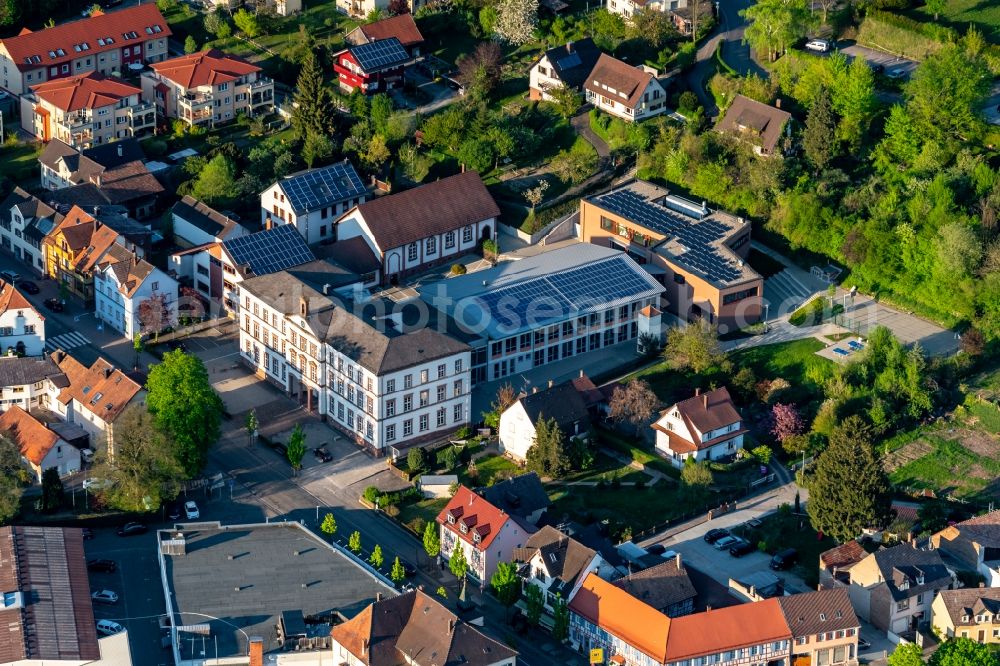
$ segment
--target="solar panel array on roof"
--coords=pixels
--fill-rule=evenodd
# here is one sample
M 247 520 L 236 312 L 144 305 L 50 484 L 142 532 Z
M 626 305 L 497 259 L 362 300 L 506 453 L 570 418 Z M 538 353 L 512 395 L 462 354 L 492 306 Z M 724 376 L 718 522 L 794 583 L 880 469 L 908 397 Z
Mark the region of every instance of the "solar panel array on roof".
M 373 72 L 386 67 L 403 64 L 409 59 L 409 55 L 395 36 L 385 39 L 371 42 L 351 48 L 350 51 L 362 69 L 368 72 Z
M 258 232 L 224 241 L 223 245 L 237 265 L 247 265 L 254 276 L 266 275 L 315 260 L 315 257 L 300 234 L 293 225 L 282 225 Z
M 309 211 L 365 194 L 367 189 L 351 163 L 346 160 L 326 167 L 306 171 L 288 177 L 279 183 L 294 210 L 298 213 Z
M 693 220 L 643 197 L 632 190 L 621 190 L 597 197 L 596 202 L 608 210 L 647 228 L 677 241 L 685 250 L 677 257 L 679 261 L 692 267 L 699 272 L 720 283 L 728 283 L 741 279 L 743 272 L 734 259 L 724 255 L 714 244 L 730 234 L 732 229 L 715 219 Z

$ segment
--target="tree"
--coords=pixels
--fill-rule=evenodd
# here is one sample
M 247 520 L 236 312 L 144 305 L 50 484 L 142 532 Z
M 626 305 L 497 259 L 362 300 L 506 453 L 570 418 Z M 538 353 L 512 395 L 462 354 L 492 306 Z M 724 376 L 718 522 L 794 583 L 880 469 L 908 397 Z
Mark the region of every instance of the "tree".
M 369 106 L 369 118 L 376 133 L 385 135 L 387 130 L 389 120 L 393 112 L 393 103 L 391 97 L 385 93 L 379 93 L 371 98 Z
M 494 32 L 501 41 L 517 46 L 524 44 L 533 38 L 538 19 L 538 0 L 499 0 L 497 7 L 497 15 L 494 27 Z
M 206 14 L 204 20 L 205 31 L 219 39 L 226 39 L 231 35 L 232 30 L 230 25 L 222 12 L 221 8 Z
M 376 569 L 380 569 L 384 561 L 384 556 L 380 545 L 376 544 L 368 560 L 371 565 Z
M 802 138 L 805 155 L 818 171 L 825 168 L 834 155 L 835 143 L 836 120 L 833 113 L 829 91 L 824 86 L 819 92 L 808 112 Z
M 193 196 L 211 205 L 225 202 L 234 198 L 235 189 L 236 169 L 234 163 L 226 156 L 219 154 L 209 160 L 194 181 L 191 190 Z
M 967 276 L 973 273 L 982 259 L 983 249 L 981 242 L 975 231 L 968 225 L 958 222 L 952 222 L 940 228 L 937 243 L 937 256 L 942 274 L 955 278 Z
M 41 482 L 42 487 L 41 504 L 41 508 L 43 512 L 52 512 L 57 510 L 62 506 L 64 498 L 64 490 L 62 481 L 59 475 L 58 467 L 49 467 L 43 471 Z
M 508 608 L 517 602 L 520 596 L 521 584 L 521 580 L 517 572 L 517 565 L 510 562 L 500 562 L 495 571 L 491 577 L 490 584 L 499 602 L 504 606 Z
M 184 468 L 178 460 L 176 444 L 147 409 L 140 405 L 129 406 L 116 420 L 112 441 L 113 460 L 99 463 L 101 476 L 111 482 L 103 496 L 111 507 L 124 511 L 147 511 L 175 498 L 180 490 L 180 483 L 185 474 Z
M 537 626 L 544 608 L 544 599 L 543 594 L 539 587 L 533 584 L 529 583 L 525 587 L 524 593 L 526 604 L 526 617 L 530 626 Z
M 501 78 L 501 67 L 503 56 L 500 45 L 493 41 L 479 43 L 472 53 L 466 55 L 458 60 L 458 80 L 465 87 L 467 95 L 474 99 L 486 99 L 499 83 Z
M 338 528 L 336 520 L 332 513 L 326 513 L 320 527 L 322 532 L 330 537 L 333 537 Z
M 536 206 L 543 200 L 545 191 L 548 189 L 549 185 L 548 181 L 541 180 L 536 187 L 525 190 L 524 195 L 525 199 L 531 206 L 531 214 L 534 215 Z
M 261 34 L 261 27 L 259 22 L 257 16 L 251 13 L 245 9 L 241 8 L 234 13 L 233 20 L 235 25 L 248 39 L 253 39 Z
M 302 158 L 308 168 L 312 168 L 316 164 L 329 160 L 333 154 L 335 149 L 334 145 L 331 139 L 326 135 L 313 132 L 308 132 L 305 137 L 302 148 Z
M 811 19 L 809 4 L 804 0 L 762 0 L 739 13 L 750 22 L 745 31 L 745 39 L 758 52 L 766 53 L 768 58 L 773 61 L 786 50 L 787 46 L 805 36 L 810 25 Z
M 484 420 L 484 424 L 491 428 L 496 429 L 499 425 L 499 417 L 505 411 L 517 400 L 517 393 L 510 383 L 504 383 L 498 389 L 495 397 L 491 404 L 491 411 L 483 414 Z
M 393 582 L 398 584 L 404 580 L 406 576 L 405 570 L 398 556 L 396 556 L 392 565 L 390 572 L 390 578 Z
M 553 478 L 560 478 L 572 470 L 566 447 L 566 439 L 555 420 L 545 418 L 544 414 L 540 414 L 535 424 L 535 435 L 533 443 L 526 452 L 526 467 L 542 476 Z
M 843 542 L 856 538 L 864 528 L 885 526 L 890 514 L 889 481 L 871 442 L 869 428 L 859 416 L 854 415 L 847 418 L 832 431 L 827 449 L 820 455 L 815 465 L 815 471 L 809 486 L 811 496 L 806 508 L 813 528 Z
M 876 108 L 874 73 L 865 60 L 856 58 L 849 63 L 842 54 L 835 54 L 830 60 L 833 73 L 833 81 L 830 89 L 832 108 L 840 117 L 836 133 L 837 138 L 852 147 L 857 147 L 870 123 Z
M 253 444 L 257 436 L 259 425 L 255 409 L 253 408 L 247 412 L 247 414 L 244 426 L 248 436 L 248 444 Z
M 691 37 L 692 43 L 696 43 L 698 38 L 699 25 L 701 14 L 702 0 L 689 0 L 688 4 L 691 14 Z
M 390 1 L 387 7 L 387 12 L 393 16 L 410 13 L 410 9 L 407 0 L 390 0 Z
M 805 427 L 804 423 L 796 407 L 791 404 L 775 403 L 771 410 L 769 431 L 777 440 L 783 444 L 788 439 L 802 433 Z
M 184 45 L 184 53 L 189 54 L 194 53 L 198 51 L 198 45 L 196 41 L 192 35 L 188 35 L 185 40 Z
M 461 163 L 472 169 L 482 172 L 487 171 L 493 163 L 494 157 L 491 144 L 483 138 L 471 137 L 462 141 L 457 152 L 456 156 Z
M 700 374 L 712 366 L 722 361 L 725 357 L 719 344 L 716 327 L 700 319 L 683 327 L 673 327 L 668 334 L 664 352 L 665 359 L 671 367 L 678 370 L 691 369 L 695 374 Z
M 461 543 L 456 543 L 452 552 L 449 558 L 449 569 L 455 577 L 464 582 L 466 576 L 468 572 L 468 563 L 464 553 Z
M 218 439 L 222 414 L 224 407 L 222 401 L 211 386 L 205 366 L 197 356 L 185 354 L 181 349 L 165 353 L 162 362 L 151 367 L 147 382 L 147 404 L 157 426 L 170 436 L 176 444 L 177 460 L 189 478 L 196 476 L 204 465 L 209 447 Z
M 545 89 L 545 93 L 551 98 L 551 103 L 555 106 L 556 110 L 563 119 L 568 119 L 575 114 L 584 101 L 582 95 L 572 88 L 564 85 L 550 85 Z
M 422 448 L 418 446 L 410 449 L 407 456 L 407 467 L 412 472 L 418 472 L 424 470 L 427 466 L 427 452 Z
M 688 458 L 681 471 L 681 479 L 684 485 L 694 489 L 698 487 L 705 488 L 709 486 L 713 483 L 713 475 L 706 462 L 696 463 L 693 458 Z
M 302 428 L 301 424 L 296 424 L 289 438 L 286 451 L 287 458 L 292 467 L 296 472 L 302 468 L 302 461 L 306 451 L 306 436 Z
M 922 648 L 914 643 L 904 642 L 900 642 L 888 658 L 888 666 L 924 666 L 923 655 Z
M 334 125 L 334 105 L 329 89 L 324 82 L 322 69 L 314 51 L 308 50 L 297 79 L 291 123 L 297 137 L 304 140 L 309 134 L 326 136 L 332 133 Z
M 646 381 L 635 379 L 615 388 L 609 403 L 610 414 L 613 419 L 619 422 L 627 421 L 634 426 L 638 435 L 646 421 L 652 417 L 659 405 L 659 400 Z
M 935 22 L 939 20 L 939 15 L 947 9 L 947 4 L 948 0 L 926 0 L 925 5 L 926 9 L 933 14 Z
M 158 335 L 163 329 L 172 324 L 169 300 L 166 293 L 153 293 L 148 297 L 139 303 L 138 312 L 138 317 L 143 333 L 153 335 L 155 344 L 158 339 Z
M 21 13 L 20 4 L 18 0 L 2 0 L 0 3 L 0 26 L 7 26 L 14 25 L 20 19 Z
M 359 531 L 355 530 L 349 537 L 348 544 L 349 549 L 356 554 L 360 553 L 361 549 L 361 536 Z
M 929 666 L 996 666 L 998 662 L 994 652 L 991 646 L 979 643 L 971 639 L 958 637 L 946 640 L 931 657 L 929 661 Z
M 948 44 L 930 56 L 918 66 L 905 90 L 907 97 L 906 110 L 912 118 L 918 135 L 926 142 L 930 140 L 943 144 L 952 143 L 961 145 L 976 141 L 984 133 L 984 123 L 981 111 L 986 97 L 989 93 L 991 76 L 980 55 L 971 53 L 960 44 Z
M 378 171 L 391 156 L 384 137 L 376 134 L 371 137 L 368 143 L 366 151 L 362 157 L 365 164 L 373 171 Z
M 669 13 L 651 8 L 643 8 L 634 12 L 626 28 L 626 36 L 630 39 L 637 39 L 645 42 L 654 50 L 660 50 L 671 36 L 676 32 Z
M 771 448 L 765 445 L 761 445 L 752 449 L 751 453 L 761 465 L 769 465 L 773 453 Z
M 440 544 L 438 527 L 436 523 L 428 522 L 425 527 L 422 540 L 425 551 L 429 557 L 436 558 L 440 552 Z
M 563 642 L 568 638 L 570 621 L 568 608 L 566 603 L 561 594 L 557 592 L 555 600 L 553 604 L 553 622 L 552 637 L 558 641 Z

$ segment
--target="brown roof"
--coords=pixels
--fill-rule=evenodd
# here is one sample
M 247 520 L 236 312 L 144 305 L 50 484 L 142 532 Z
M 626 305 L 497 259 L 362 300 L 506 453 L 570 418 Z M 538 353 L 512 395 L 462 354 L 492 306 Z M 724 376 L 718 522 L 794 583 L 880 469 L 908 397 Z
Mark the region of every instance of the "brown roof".
M 524 548 L 514 549 L 513 560 L 521 562 L 527 562 L 540 552 L 545 566 L 550 577 L 562 580 L 567 586 L 572 586 L 596 555 L 595 551 L 550 526 L 545 526 L 530 536 Z
M 15 66 L 22 71 L 66 63 L 80 57 L 81 53 L 77 48 L 87 43 L 86 53 L 98 54 L 103 52 L 120 50 L 124 45 L 139 44 L 146 40 L 157 38 L 167 39 L 172 33 L 169 26 L 153 2 L 108 13 L 98 12 L 88 18 L 69 22 L 34 32 L 23 30 L 19 35 L 2 40 Z M 124 35 L 135 32 L 136 37 L 127 40 Z
M 352 619 L 332 628 L 331 637 L 363 663 L 372 666 L 395 666 L 402 663 L 410 663 L 419 666 L 484 666 L 515 657 L 517 653 L 462 621 L 436 600 L 418 589 L 404 594 L 375 602 Z
M 114 104 L 128 97 L 141 95 L 141 89 L 127 84 L 117 79 L 106 77 L 94 70 L 86 74 L 51 80 L 32 87 L 32 91 L 39 98 L 66 112 L 70 112 L 85 109 L 93 109 Z
M 773 152 L 781 136 L 784 126 L 792 116 L 787 112 L 751 99 L 741 95 L 737 95 L 723 117 L 719 122 L 716 129 L 724 132 L 733 132 L 743 136 L 749 133 L 754 137 L 753 141 L 760 146 L 767 154 Z
M 118 243 L 112 245 L 100 262 L 100 269 L 105 271 L 109 266 L 114 273 L 119 285 L 119 290 L 125 297 L 131 297 L 144 281 L 154 270 L 154 266 L 144 259 L 139 259 L 135 253 L 131 252 Z
M 329 260 L 352 272 L 361 275 L 381 270 L 381 262 L 363 237 L 357 236 L 351 238 L 340 240 L 334 243 L 317 247 L 314 251 L 318 258 Z
M 590 378 L 581 371 L 580 376 L 573 379 L 571 383 L 580 395 L 583 400 L 585 405 L 589 408 L 605 401 L 605 397 Z
M 105 422 L 110 422 L 117 418 L 132 399 L 142 390 L 141 386 L 103 358 L 99 358 L 88 368 L 61 350 L 56 350 L 51 356 L 65 375 L 69 383 L 60 393 L 58 398 L 61 403 L 68 404 L 70 400 L 74 400 Z
M 778 600 L 787 623 L 794 637 L 811 636 L 822 632 L 843 630 L 860 627 L 849 597 L 847 588 L 841 588 L 822 590 L 781 597 Z
M 252 64 L 242 58 L 224 53 L 216 49 L 210 49 L 203 51 L 181 56 L 156 63 L 151 63 L 150 67 L 159 75 L 186 89 L 201 86 L 215 86 L 225 82 L 230 82 L 249 74 L 262 71 L 260 67 Z
M 1000 509 L 978 516 L 974 517 L 946 528 L 942 532 L 949 535 L 949 539 L 953 539 L 959 534 L 984 547 L 1000 548 Z
M 405 13 L 358 27 L 368 42 L 396 37 L 405 48 L 425 41 L 410 13 Z
M 671 622 L 671 629 L 667 647 L 667 657 L 671 662 L 698 656 L 791 639 L 791 634 L 777 599 L 767 599 L 754 603 L 737 605 L 674 618 Z
M 745 427 L 705 441 L 696 434 L 702 435 L 734 423 L 742 421 L 726 387 L 698 394 L 690 398 L 679 402 L 662 412 L 664 416 L 677 410 L 689 433 L 680 433 L 669 430 L 658 421 L 652 427 L 667 434 L 670 441 L 670 447 L 679 452 L 690 452 L 710 447 L 718 442 L 746 431 Z
M 214 237 L 220 239 L 224 238 L 235 229 L 239 227 L 239 223 L 226 215 L 212 208 L 203 202 L 189 195 L 185 196 L 171 208 L 171 213 L 177 216 Z
M 0 415 L 0 431 L 6 434 L 19 448 L 21 455 L 35 466 L 40 466 L 46 456 L 59 440 L 58 436 L 26 411 L 17 405 L 13 405 Z
M 697 592 L 684 567 L 678 567 L 676 560 L 670 560 L 614 581 L 614 584 L 630 594 L 662 612 L 666 612 L 670 606 L 695 597 Z
M 444 526 L 457 537 L 473 545 L 478 550 L 485 550 L 504 526 L 509 518 L 505 513 L 463 485 L 458 490 L 436 519 L 438 523 Z M 479 534 L 479 542 L 474 541 L 473 533 Z M 464 524 L 467 528 L 464 533 L 459 526 Z M 454 522 L 449 522 L 448 517 L 453 517 Z
M 380 197 L 359 205 L 357 209 L 360 213 L 383 253 L 392 248 L 403 246 L 427 237 L 459 229 L 467 225 L 499 216 L 500 210 L 475 170 L 462 173 L 395 194 Z M 349 211 L 341 219 L 351 216 L 354 211 Z
M 976 614 L 1000 614 L 1000 588 L 992 587 L 990 588 L 974 588 L 950 590 L 942 590 L 938 593 L 942 600 L 954 626 L 968 626 L 978 624 L 975 618 Z
M 852 540 L 824 552 L 820 556 L 820 562 L 823 568 L 828 570 L 849 568 L 851 566 L 859 562 L 868 556 L 867 552 L 856 540 Z
M 93 269 L 118 238 L 117 232 L 100 222 L 78 207 L 74 206 L 59 225 L 53 229 L 46 239 L 49 243 L 55 243 L 60 233 L 73 253 L 73 269 L 80 273 L 85 273 Z
M 0 279 L 0 314 L 4 313 L 10 310 L 30 310 L 35 311 L 38 316 L 43 318 L 17 289 L 12 285 Z
M 612 99 L 630 108 L 635 108 L 640 102 L 642 95 L 653 78 L 651 74 L 606 54 L 602 53 L 593 70 L 587 78 L 584 84 L 585 89 Z

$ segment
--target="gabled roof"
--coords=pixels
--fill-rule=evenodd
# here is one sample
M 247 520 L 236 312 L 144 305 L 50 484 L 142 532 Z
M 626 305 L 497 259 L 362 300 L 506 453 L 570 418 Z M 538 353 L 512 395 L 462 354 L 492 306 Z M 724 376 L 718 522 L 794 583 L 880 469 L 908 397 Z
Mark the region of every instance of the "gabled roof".
M 120 49 L 124 46 L 139 44 L 148 39 L 160 38 L 167 39 L 172 33 L 169 26 L 153 2 L 106 13 L 98 12 L 88 18 L 64 23 L 34 32 L 23 30 L 19 35 L 2 40 L 15 65 L 21 72 L 68 62 L 80 57 L 84 53 L 95 54 Z
M 184 89 L 203 86 L 216 86 L 222 83 L 230 82 L 253 73 L 262 72 L 261 68 L 239 57 L 228 54 L 213 48 L 150 64 L 151 68 L 161 77 L 169 80 Z
M 61 376 L 61 371 L 49 357 L 33 357 L 1 356 L 0 361 L 0 388 L 28 385 L 43 381 L 47 378 Z
M 794 637 L 811 636 L 820 633 L 861 627 L 853 608 L 846 587 L 834 588 L 779 597 L 778 600 L 787 623 Z
M 75 184 L 94 182 L 98 176 L 118 167 L 135 162 L 141 162 L 146 158 L 138 141 L 133 138 L 97 145 L 82 152 L 57 139 L 50 140 L 38 158 L 39 162 L 55 171 L 59 171 L 59 162 L 65 163 L 70 173 L 69 182 Z
M 654 659 L 659 664 L 667 661 L 667 644 L 673 620 L 653 607 L 634 597 L 616 585 L 602 579 L 594 573 L 589 573 L 584 580 L 583 584 L 569 604 L 569 610 L 575 613 Z
M 719 437 L 706 440 L 699 436 L 742 421 L 726 387 L 721 388 L 697 394 L 691 398 L 679 402 L 662 412 L 662 417 L 651 427 L 669 435 L 671 448 L 680 452 L 687 452 L 707 448 L 717 443 Z M 676 409 L 688 432 L 678 432 L 667 428 L 665 424 L 669 417 Z M 723 437 L 732 437 L 746 430 L 741 429 L 725 433 Z
M 598 553 L 551 526 L 546 526 L 530 536 L 524 547 L 515 549 L 513 559 L 518 562 L 528 562 L 540 552 L 545 567 L 550 577 L 561 580 L 563 584 L 560 591 L 566 593 L 572 588 L 578 578 L 586 569 Z
M 579 394 L 587 408 L 595 406 L 605 401 L 605 396 L 589 377 L 581 370 L 579 376 L 570 381 Z
M 16 207 L 24 219 L 38 221 L 43 219 L 62 220 L 62 215 L 46 204 L 42 200 L 17 185 L 13 190 L 0 205 L 0 215 L 8 216 L 11 209 Z
M 38 313 L 27 299 L 12 285 L 0 279 L 0 315 L 11 310 L 29 310 Z
M 103 271 L 109 269 L 114 273 L 118 286 L 118 291 L 127 298 L 131 298 L 143 283 L 147 277 L 153 273 L 155 269 L 153 265 L 144 259 L 138 258 L 136 254 L 128 250 L 120 244 L 114 244 L 104 256 L 100 262 L 99 268 Z
M 32 90 L 37 97 L 65 112 L 71 112 L 83 109 L 93 109 L 115 104 L 121 100 L 133 96 L 141 96 L 141 89 L 127 84 L 118 79 L 106 77 L 94 70 L 85 74 L 52 80 L 33 86 Z
M 359 30 L 367 42 L 382 40 L 394 37 L 405 47 L 409 47 L 421 43 L 424 39 L 410 13 L 404 13 L 395 16 L 359 26 Z
M 85 273 L 93 269 L 104 255 L 119 238 L 117 232 L 97 220 L 75 205 L 62 221 L 45 240 L 53 242 L 61 233 L 73 255 L 73 269 L 80 273 Z
M 820 561 L 828 571 L 835 569 L 842 570 L 850 567 L 866 558 L 868 555 L 867 551 L 854 539 L 824 552 L 820 556 Z
M 916 548 L 909 544 L 901 544 L 896 546 L 877 551 L 871 555 L 875 560 L 882 578 L 894 600 L 900 601 L 924 592 L 940 589 L 949 585 L 952 580 L 951 574 L 943 562 L 938 550 L 925 550 Z
M 230 232 L 239 227 L 239 223 L 188 194 L 187 194 L 170 209 L 172 214 L 182 219 L 215 238 L 224 239 Z
M 358 206 L 358 210 L 383 253 L 391 248 L 403 246 L 431 236 L 458 230 L 467 225 L 499 216 L 500 210 L 475 170 L 466 172 L 445 178 L 401 192 L 376 198 Z M 351 216 L 355 212 L 349 210 L 341 219 Z
M 973 542 L 985 547 L 1000 548 L 1000 509 L 965 520 L 942 530 L 941 534 L 949 535 L 950 540 L 959 534 Z
M 590 37 L 552 48 L 546 51 L 544 55 L 554 71 L 557 78 L 569 87 L 579 89 L 593 70 L 602 53 Z
M 518 400 L 533 425 L 541 418 L 554 419 L 564 435 L 568 436 L 574 423 L 581 422 L 589 423 L 589 416 L 584 400 L 571 382 L 566 382 L 522 396 Z
M 508 479 L 482 489 L 479 492 L 486 500 L 509 515 L 525 518 L 535 512 L 549 507 L 551 502 L 536 472 L 529 472 Z
M 343 161 L 319 168 L 302 171 L 290 175 L 276 183 L 286 197 L 294 212 L 299 215 L 353 199 L 365 197 L 368 191 L 357 172 L 347 159 Z
M 329 260 L 359 275 L 379 271 L 383 265 L 364 238 L 360 236 L 345 239 L 326 245 L 321 245 L 314 250 L 319 258 Z
M 103 358 L 98 357 L 89 368 L 85 366 L 68 354 L 60 350 L 56 350 L 50 355 L 68 380 L 68 385 L 60 393 L 57 400 L 66 405 L 73 399 L 82 408 L 87 410 L 104 422 L 112 422 L 117 418 L 129 403 L 142 389 L 140 385 Z
M 360 68 L 366 73 L 370 74 L 401 65 L 410 60 L 410 55 L 402 45 L 399 39 L 395 37 L 388 38 L 353 46 L 347 49 Z
M 614 581 L 614 584 L 638 599 L 662 612 L 667 612 L 670 606 L 692 599 L 697 596 L 697 592 L 688 575 L 686 569 L 673 559 L 634 573 Z
M 716 127 L 718 131 L 735 133 L 741 136 L 745 136 L 749 133 L 753 138 L 753 142 L 758 144 L 767 152 L 773 152 L 781 136 L 785 125 L 790 119 L 792 114 L 741 95 L 737 95 Z
M 461 539 L 471 544 L 478 550 L 486 550 L 510 518 L 507 514 L 463 485 L 458 490 L 436 519 L 439 524 L 443 525 Z M 479 542 L 474 539 L 473 534 L 479 534 Z M 467 528 L 464 532 L 461 528 L 462 524 Z
M 516 657 L 517 653 L 506 646 L 485 635 L 461 620 L 436 600 L 418 589 L 397 596 L 377 601 L 350 620 L 334 627 L 331 632 L 332 638 L 351 653 L 356 659 L 369 666 L 394 666 L 407 663 L 417 666 L 485 666 Z
M 234 264 L 246 277 L 269 275 L 296 266 L 315 261 L 315 257 L 302 236 L 292 224 L 274 226 L 254 233 L 223 240 L 222 245 Z
M 979 624 L 976 620 L 976 615 L 995 615 L 1000 614 L 1000 588 L 992 587 L 990 588 L 975 588 L 951 590 L 943 590 L 938 593 L 954 626 L 969 626 Z
M 640 102 L 643 94 L 654 77 L 649 73 L 606 54 L 601 53 L 592 71 L 588 75 L 584 84 L 585 89 L 613 100 L 630 108 L 636 108 Z
M 15 404 L 10 407 L 0 415 L 0 431 L 10 438 L 18 447 L 22 456 L 36 466 L 40 466 L 46 456 L 59 440 L 58 436 L 25 410 Z

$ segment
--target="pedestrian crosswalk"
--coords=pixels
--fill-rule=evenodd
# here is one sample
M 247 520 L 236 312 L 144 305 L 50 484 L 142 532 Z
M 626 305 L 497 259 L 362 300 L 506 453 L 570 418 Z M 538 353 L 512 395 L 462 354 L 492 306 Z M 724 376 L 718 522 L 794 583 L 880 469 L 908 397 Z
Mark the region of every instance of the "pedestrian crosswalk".
M 69 332 L 64 334 L 54 336 L 46 340 L 45 349 L 50 352 L 59 349 L 66 350 L 90 344 L 90 340 L 83 335 L 77 332 Z

